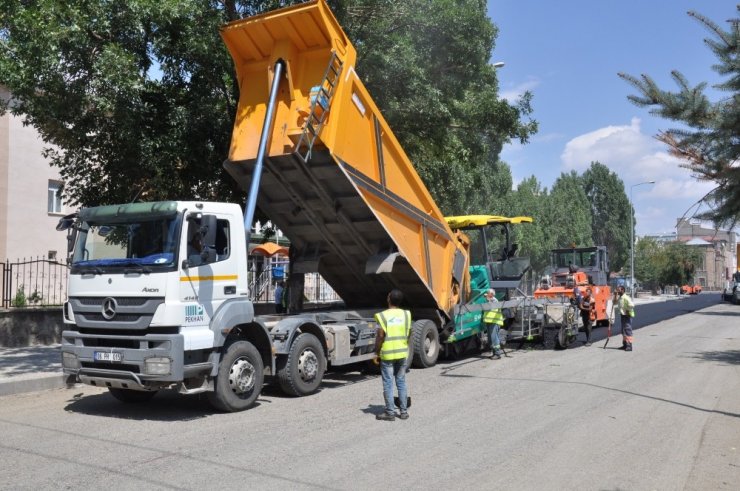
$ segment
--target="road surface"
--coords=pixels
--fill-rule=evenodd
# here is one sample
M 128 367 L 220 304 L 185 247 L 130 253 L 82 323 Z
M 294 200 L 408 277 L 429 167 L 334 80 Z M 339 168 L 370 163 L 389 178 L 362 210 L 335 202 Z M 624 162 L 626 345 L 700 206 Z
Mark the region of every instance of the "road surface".
M 618 337 L 604 350 L 601 342 L 564 351 L 521 350 L 500 361 L 474 356 L 408 374 L 413 400 L 409 421 L 379 422 L 373 416 L 383 409 L 380 378 L 353 373 L 331 374 L 318 394 L 303 398 L 287 398 L 274 389 L 265 391 L 256 408 L 237 414 L 215 414 L 201 397 L 162 393 L 145 405 L 122 405 L 101 389 L 80 387 L 9 396 L 0 399 L 0 489 L 295 489 L 486 489 L 563 490 L 739 489 L 740 481 L 740 307 L 712 302 L 711 307 L 641 327 L 635 334 L 635 352 L 620 352 Z M 640 309 L 638 319 L 647 318 L 648 310 Z

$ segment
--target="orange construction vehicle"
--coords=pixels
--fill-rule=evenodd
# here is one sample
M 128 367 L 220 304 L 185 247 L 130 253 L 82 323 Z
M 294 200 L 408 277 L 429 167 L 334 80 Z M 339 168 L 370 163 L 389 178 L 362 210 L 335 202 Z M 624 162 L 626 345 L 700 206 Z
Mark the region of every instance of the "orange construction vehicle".
M 685 294 L 690 294 L 695 295 L 701 293 L 702 289 L 701 285 L 683 285 L 681 288 L 682 293 Z
M 590 287 L 596 304 L 592 320 L 596 326 L 608 325 L 610 312 L 611 289 L 608 285 L 609 268 L 608 263 L 608 253 L 605 246 L 595 246 L 595 247 L 555 249 L 551 251 L 551 266 L 548 273 L 543 277 L 538 288 L 534 293 L 534 298 L 568 300 L 575 303 L 580 292 Z M 572 332 L 566 333 L 559 337 L 559 343 L 564 349 L 577 334 L 577 329 Z

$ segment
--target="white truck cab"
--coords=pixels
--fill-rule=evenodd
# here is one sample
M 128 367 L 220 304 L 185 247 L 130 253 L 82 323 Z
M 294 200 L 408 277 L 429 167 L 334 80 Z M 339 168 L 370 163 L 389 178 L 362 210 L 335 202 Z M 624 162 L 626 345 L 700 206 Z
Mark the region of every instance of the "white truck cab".
M 70 272 L 67 301 L 63 308 L 65 329 L 62 334 L 63 369 L 69 383 L 80 382 L 108 388 L 116 398 L 131 402 L 149 399 L 159 389 L 175 385 L 184 393 L 208 391 L 214 394 L 216 406 L 230 411 L 251 405 L 262 383 L 263 365 L 270 371 L 273 367 L 269 335 L 265 326 L 255 322 L 252 303 L 247 298 L 247 248 L 240 207 L 236 204 L 172 201 L 85 208 L 61 220 L 58 230 L 69 229 Z M 249 344 L 237 358 L 238 371 L 226 381 L 222 395 L 217 389 L 222 349 L 228 336 L 241 333 L 241 341 Z

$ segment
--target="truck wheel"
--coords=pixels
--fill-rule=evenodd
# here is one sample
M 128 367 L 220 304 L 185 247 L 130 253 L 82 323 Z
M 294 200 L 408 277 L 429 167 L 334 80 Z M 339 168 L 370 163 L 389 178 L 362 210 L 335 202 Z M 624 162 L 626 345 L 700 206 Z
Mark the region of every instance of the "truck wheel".
M 414 322 L 412 328 L 411 341 L 414 357 L 413 355 L 412 366 L 418 368 L 428 368 L 435 365 L 440 353 L 439 334 L 436 326 L 431 320 L 425 319 Z
M 218 374 L 214 383 L 215 390 L 207 393 L 210 404 L 218 410 L 226 412 L 240 411 L 248 408 L 254 403 L 261 392 L 264 380 L 263 362 L 259 352 L 253 344 L 247 341 L 238 341 L 229 345 L 222 355 L 218 370 Z
M 568 328 L 566 326 L 562 326 L 557 330 L 556 347 L 559 349 L 567 349 L 571 341 L 571 338 L 568 332 Z
M 278 361 L 278 380 L 283 391 L 288 395 L 299 396 L 307 395 L 317 390 L 323 378 L 326 367 L 326 361 L 321 343 L 313 334 L 303 333 L 298 336 L 293 343 L 287 356 L 281 357 Z
M 109 387 L 108 389 L 111 395 L 118 400 L 125 403 L 141 403 L 149 401 L 156 395 L 157 391 L 142 391 Z
M 543 345 L 544 349 L 548 350 L 555 349 L 557 344 L 557 340 L 559 332 L 558 328 L 547 326 L 549 327 L 542 327 L 542 333 Z

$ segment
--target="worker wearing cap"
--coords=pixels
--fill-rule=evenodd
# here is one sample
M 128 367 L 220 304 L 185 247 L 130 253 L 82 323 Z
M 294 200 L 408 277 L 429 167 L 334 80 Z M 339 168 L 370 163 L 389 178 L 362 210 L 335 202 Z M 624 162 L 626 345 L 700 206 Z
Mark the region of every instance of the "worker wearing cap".
M 489 343 L 492 350 L 491 359 L 500 359 L 502 352 L 500 344 L 499 332 L 504 324 L 504 317 L 500 308 L 494 308 L 484 312 L 483 321 L 488 331 Z M 496 301 L 494 289 L 488 289 L 485 294 L 486 301 L 491 302 Z
M 623 340 L 622 349 L 626 351 L 632 351 L 633 336 L 632 323 L 632 318 L 635 316 L 634 303 L 630 296 L 625 293 L 625 287 L 621 285 L 617 287 L 617 303 L 620 313 L 620 317 Z
M 395 383 L 398 393 L 400 412 L 399 418 L 403 420 L 408 419 L 409 415 L 407 409 L 408 396 L 405 378 L 408 350 L 408 341 L 411 331 L 411 313 L 398 307 L 403 303 L 403 295 L 400 290 L 394 289 L 388 295 L 387 300 L 389 308 L 382 312 L 375 314 L 374 318 L 380 327 L 376 337 L 376 352 L 380 359 L 381 374 L 384 392 L 385 408 L 384 413 L 376 415 L 376 420 L 395 421 L 395 408 L 393 383 L 395 378 Z

